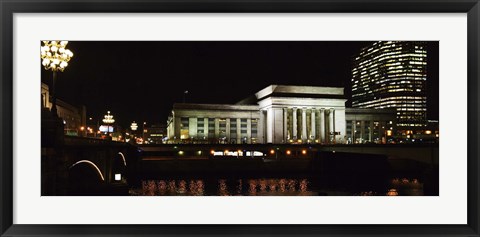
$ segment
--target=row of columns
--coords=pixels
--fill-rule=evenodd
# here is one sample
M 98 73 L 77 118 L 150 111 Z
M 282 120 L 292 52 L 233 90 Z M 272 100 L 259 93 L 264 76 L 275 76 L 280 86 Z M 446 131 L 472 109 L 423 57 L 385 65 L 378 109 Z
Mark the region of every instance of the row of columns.
M 235 139 L 237 144 L 239 144 L 242 142 L 241 125 L 241 119 L 239 118 L 226 118 L 225 134 L 226 138 L 229 141 L 233 141 L 231 140 Z M 251 132 L 252 124 L 252 119 L 248 118 L 247 117 L 246 126 L 247 131 L 246 134 L 247 142 L 250 143 L 251 141 L 252 136 Z M 232 130 L 231 123 L 232 119 L 236 121 L 236 125 L 235 129 L 236 133 L 236 137 L 231 137 L 231 132 Z M 219 122 L 217 127 L 217 122 L 215 122 L 215 138 L 221 138 L 220 135 L 220 131 Z M 220 120 L 219 118 L 215 118 L 215 121 Z M 209 125 L 204 125 L 207 126 Z
M 225 118 L 225 134 L 220 134 L 220 118 L 214 118 L 213 128 L 213 134 L 209 133 L 209 118 L 203 118 L 203 126 L 198 126 L 198 118 L 194 117 L 189 117 L 188 129 L 189 133 L 189 137 L 197 138 L 199 134 L 197 134 L 198 129 L 203 129 L 203 136 L 208 137 L 211 135 L 216 139 L 223 138 L 219 135 L 224 135 L 228 141 L 235 139 L 237 143 L 241 143 L 243 138 L 241 131 L 241 118 Z M 246 118 L 246 132 L 243 136 L 247 138 L 247 142 L 250 143 L 252 138 L 252 132 L 251 134 L 252 124 L 252 118 Z M 177 126 L 175 130 L 175 137 L 180 139 L 180 130 L 181 118 L 176 116 L 175 121 Z M 231 124 L 232 120 L 236 122 L 235 129 L 236 133 L 236 137 L 231 137 L 232 128 Z M 257 123 L 257 132 L 258 130 L 258 121 Z M 258 131 L 257 134 L 258 137 Z
M 365 131 L 365 123 L 368 122 L 369 124 L 368 139 L 367 141 L 373 142 L 373 134 L 375 126 L 373 120 L 367 121 L 362 120 L 358 121 L 356 120 L 352 120 L 351 123 L 352 123 L 351 130 L 351 134 L 350 136 L 353 143 L 358 138 L 364 139 Z M 387 129 L 386 127 L 388 122 L 384 121 L 378 121 L 379 131 L 379 138 L 382 139 L 385 137 L 385 133 Z M 356 135 L 357 127 L 357 122 L 359 122 L 360 130 L 360 136 L 358 137 L 354 136 Z
M 335 108 L 319 108 L 321 109 L 313 108 L 301 108 L 301 133 L 298 137 L 298 126 L 297 115 L 299 108 L 293 107 L 292 110 L 292 120 L 291 137 L 288 137 L 288 123 L 289 108 L 283 108 L 284 118 L 284 140 L 287 141 L 290 139 L 296 140 L 300 138 L 303 142 L 308 139 L 318 140 L 322 143 L 329 143 L 332 137 L 331 134 L 335 134 Z M 310 110 L 311 121 L 310 128 L 310 136 L 307 135 L 307 111 Z M 319 111 L 319 127 L 318 136 L 316 128 L 317 126 L 316 112 Z

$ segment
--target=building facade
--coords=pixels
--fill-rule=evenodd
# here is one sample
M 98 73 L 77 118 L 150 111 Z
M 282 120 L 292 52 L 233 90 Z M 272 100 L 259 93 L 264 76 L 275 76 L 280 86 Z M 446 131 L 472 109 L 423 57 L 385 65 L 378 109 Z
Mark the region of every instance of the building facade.
M 174 104 L 172 113 L 167 122 L 167 135 L 170 142 L 217 143 L 232 143 L 236 144 L 267 143 L 279 144 L 286 143 L 317 143 L 321 144 L 350 143 L 363 134 L 352 134 L 347 131 L 347 122 L 353 123 L 366 121 L 371 122 L 378 126 L 385 124 L 396 118 L 393 110 L 387 110 L 382 115 L 381 110 L 375 111 L 358 109 L 349 111 L 345 106 L 344 89 L 339 87 L 286 86 L 282 85 L 271 85 L 259 91 L 250 99 L 244 100 L 234 105 L 218 104 Z M 378 129 L 368 139 L 358 140 L 363 143 L 367 141 L 382 141 L 383 132 Z M 380 116 L 388 113 L 389 116 Z
M 150 144 L 162 144 L 163 142 L 164 137 L 166 137 L 166 125 L 154 124 L 150 126 L 144 128 L 145 132 L 144 131 L 144 136 L 143 140 L 148 142 Z
M 66 135 L 82 136 L 86 135 L 86 110 L 85 106 L 76 107 L 61 100 L 57 98 L 56 102 L 57 110 L 58 117 L 62 118 L 64 125 L 64 131 Z M 48 84 L 42 83 L 41 89 L 42 107 L 50 110 L 52 106 L 50 99 L 49 89 Z
M 260 115 L 260 122 L 265 121 L 265 128 L 263 131 L 265 139 L 265 143 L 344 143 L 345 127 L 345 100 L 343 88 L 337 87 L 286 86 L 276 85 L 271 85 L 256 93 L 258 108 Z
M 167 134 L 170 141 L 176 142 L 181 141 L 199 143 L 232 143 L 236 144 L 247 143 L 263 143 L 263 136 L 259 136 L 258 130 L 263 129 L 260 123 L 260 115 L 258 110 L 258 106 L 246 105 L 201 104 L 174 104 L 172 114 L 167 123 Z
M 397 119 L 396 124 L 399 130 L 423 129 L 427 124 L 426 79 L 427 81 L 427 54 L 425 42 L 401 41 L 402 42 L 389 41 L 380 41 L 362 49 L 358 55 L 354 57 L 352 73 L 352 107 L 357 108 L 371 108 L 375 109 L 394 108 L 396 112 Z
M 354 144 L 371 143 L 384 144 L 388 142 L 387 139 L 393 136 L 393 131 L 396 130 L 396 109 L 369 109 L 347 108 L 346 111 L 346 128 L 347 144 Z

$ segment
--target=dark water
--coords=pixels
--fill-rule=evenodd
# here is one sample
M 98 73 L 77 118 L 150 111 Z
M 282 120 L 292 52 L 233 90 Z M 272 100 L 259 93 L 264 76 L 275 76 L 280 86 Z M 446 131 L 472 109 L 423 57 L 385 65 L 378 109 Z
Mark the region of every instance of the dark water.
M 346 185 L 337 185 L 333 188 L 326 185 L 314 177 L 288 178 L 279 178 L 234 178 L 218 179 L 208 178 L 196 179 L 192 178 L 184 179 L 179 178 L 171 179 L 167 178 L 161 179 L 146 179 L 141 181 L 141 187 L 134 188 L 130 189 L 129 194 L 135 196 L 424 196 L 424 184 L 416 178 L 396 178 L 390 179 L 382 185 L 361 185 L 361 181 L 354 183 L 342 183 Z M 342 184 L 341 178 L 339 183 Z

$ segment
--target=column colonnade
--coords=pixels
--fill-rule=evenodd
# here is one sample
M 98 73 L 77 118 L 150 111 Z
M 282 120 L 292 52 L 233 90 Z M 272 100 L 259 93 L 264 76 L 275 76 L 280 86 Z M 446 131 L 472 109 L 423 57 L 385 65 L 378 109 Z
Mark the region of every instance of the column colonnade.
M 308 142 L 315 143 L 335 143 L 335 108 L 303 107 L 286 107 L 281 110 L 283 110 L 283 131 L 284 141 L 289 142 L 300 142 L 304 143 Z

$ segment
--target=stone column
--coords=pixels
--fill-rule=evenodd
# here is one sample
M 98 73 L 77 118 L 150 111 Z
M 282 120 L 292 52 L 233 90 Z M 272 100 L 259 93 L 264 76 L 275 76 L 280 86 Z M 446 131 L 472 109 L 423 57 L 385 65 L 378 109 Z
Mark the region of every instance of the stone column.
M 219 118 L 215 118 L 214 121 L 214 127 L 215 125 L 214 133 L 215 135 L 214 134 L 215 140 L 216 138 L 218 142 L 219 134 Z
M 267 143 L 273 143 L 274 135 L 274 109 L 270 107 L 270 108 L 267 109 Z
M 271 141 L 275 144 L 279 144 L 284 142 L 284 131 L 283 112 L 283 108 L 272 108 L 273 112 L 272 114 L 273 116 L 272 120 L 273 124 L 273 132 L 272 130 L 273 137 L 273 141 Z
M 283 138 L 285 144 L 286 143 L 288 142 L 288 126 L 287 122 L 288 118 L 288 108 L 283 108 L 283 118 L 284 126 L 283 124 L 284 128 L 283 129 L 284 134 Z
M 197 118 L 195 117 L 189 117 L 189 137 L 192 138 L 197 138 Z
M 364 129 L 365 125 L 365 121 L 361 120 L 363 121 L 360 121 L 360 127 L 361 125 L 360 132 L 360 138 L 361 138 L 360 140 L 362 144 L 364 140 L 364 133 L 365 133 Z
M 226 132 L 227 142 L 230 143 L 230 138 L 231 140 L 230 133 L 230 118 L 226 118 Z
M 260 117 L 258 123 L 258 125 L 257 130 L 258 128 L 257 139 L 258 143 L 265 143 L 265 126 L 265 122 L 264 111 L 262 110 L 260 110 Z
M 331 143 L 333 142 L 332 138 L 334 138 L 333 131 L 334 133 L 334 109 L 332 108 L 330 109 L 329 110 L 329 119 L 328 138 L 328 142 Z
M 204 120 L 204 137 L 208 140 L 209 131 L 208 130 L 209 126 L 208 128 L 209 125 L 208 122 L 208 117 L 205 117 Z
M 179 117 L 174 117 L 174 136 L 176 140 L 179 140 L 180 138 L 181 122 L 181 118 Z
M 307 124 L 306 120 L 307 121 L 306 114 L 306 110 L 305 106 L 302 110 L 302 136 L 301 134 L 302 138 L 302 142 L 305 142 L 308 137 L 307 136 Z
M 241 119 L 239 118 L 237 118 L 237 144 L 241 144 L 242 143 L 241 138 Z
M 322 143 L 326 143 L 325 130 L 325 110 L 326 109 L 322 108 L 320 110 L 320 122 L 319 120 L 320 126 L 320 132 L 319 130 L 320 138 L 320 142 Z
M 352 125 L 351 136 L 352 144 L 356 143 L 355 142 L 355 136 L 356 124 L 356 120 L 352 120 Z
M 250 144 L 251 144 L 251 118 L 248 118 L 247 121 L 247 143 Z
M 331 113 L 333 114 L 332 116 L 333 120 L 333 124 L 332 128 L 333 134 L 333 143 L 336 143 L 337 140 L 335 139 L 337 138 L 336 135 L 337 137 L 336 132 L 337 132 L 336 127 L 336 121 L 335 110 L 333 109 L 331 109 Z
M 311 113 L 311 133 L 310 135 L 313 140 L 314 143 L 315 141 L 316 135 L 316 131 L 315 127 L 316 129 L 315 116 L 315 108 L 312 108 Z
M 297 108 L 294 107 L 293 110 L 293 124 L 292 133 L 293 139 L 297 140 L 298 139 L 297 136 Z

